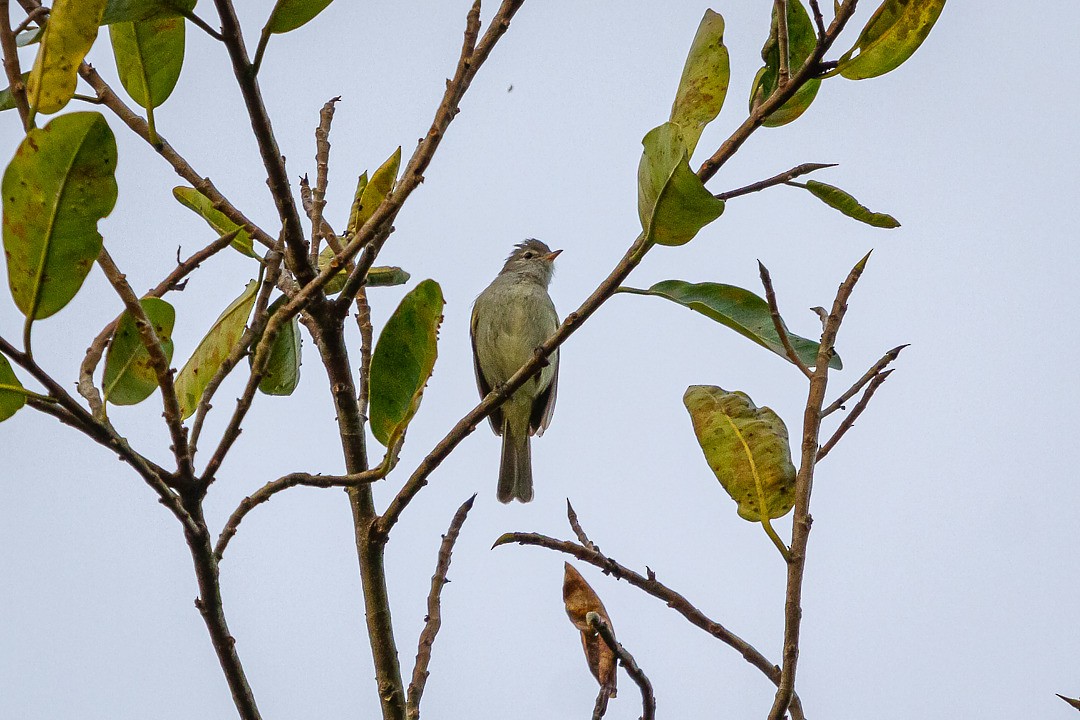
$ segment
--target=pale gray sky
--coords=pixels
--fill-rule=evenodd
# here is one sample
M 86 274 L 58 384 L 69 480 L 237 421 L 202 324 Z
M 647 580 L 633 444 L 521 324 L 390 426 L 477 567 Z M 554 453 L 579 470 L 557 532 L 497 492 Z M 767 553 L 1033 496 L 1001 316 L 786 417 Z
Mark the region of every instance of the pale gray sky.
M 759 132 L 708 186 L 718 193 L 810 161 L 841 163 L 818 176 L 904 223 L 900 230 L 876 230 L 842 217 L 801 191 L 785 187 L 732 201 L 723 217 L 683 248 L 657 248 L 631 278 L 638 287 L 672 278 L 758 287 L 756 259 L 769 266 L 791 329 L 810 336 L 818 322 L 806 307 L 828 304 L 847 268 L 875 248 L 838 342 L 847 367 L 832 385 L 845 388 L 889 347 L 911 342 L 865 416 L 819 469 L 813 500 L 798 688 L 808 716 L 818 718 L 1074 717 L 1054 693 L 1080 695 L 1080 629 L 1073 610 L 1080 585 L 1077 551 L 1078 380 L 1069 362 L 1078 356 L 1075 228 L 1080 11 L 1070 3 L 951 3 L 920 51 L 895 73 L 868 81 L 829 80 L 806 115 L 790 126 Z M 520 546 L 487 549 L 502 532 L 529 529 L 569 539 L 563 505 L 569 496 L 593 539 L 611 556 L 643 572 L 644 566 L 777 661 L 783 626 L 784 564 L 759 527 L 740 520 L 701 456 L 680 397 L 688 384 L 722 384 L 777 410 L 797 437 L 805 382 L 788 364 L 719 326 L 659 299 L 618 295 L 563 347 L 558 407 L 550 430 L 534 444 L 536 501 L 506 508 L 494 500 L 499 444 L 485 424 L 440 468 L 395 529 L 386 560 L 402 664 L 410 672 L 439 537 L 461 500 L 481 493 L 457 545 L 425 701 L 426 718 L 587 718 L 597 691 L 561 604 L 562 555 Z M 635 175 L 643 133 L 664 120 L 704 3 L 529 2 L 478 76 L 422 185 L 401 214 L 382 260 L 441 282 L 447 301 L 438 362 L 397 471 L 375 493 L 382 507 L 422 455 L 476 402 L 467 334 L 469 307 L 515 242 L 532 235 L 564 250 L 551 291 L 561 314 L 573 310 L 611 268 L 637 233 Z M 1 426 L 0 539 L 0 716 L 22 720 L 230 718 L 236 714 L 193 600 L 197 588 L 179 526 L 127 466 L 53 419 L 26 410 Z M 297 488 L 250 514 L 222 563 L 226 612 L 264 718 L 354 718 L 378 715 L 347 502 L 340 491 Z M 352 3 L 341 0 L 310 25 L 272 41 L 260 80 L 291 175 L 314 171 L 312 131 L 322 102 L 341 94 L 334 130 L 328 217 L 341 226 L 359 170 L 376 168 L 399 143 L 408 153 L 426 129 L 458 52 L 467 2 Z M 659 717 L 763 717 L 774 687 L 744 660 L 649 596 L 579 564 L 656 689 Z M 271 229 L 275 215 L 225 51 L 190 28 L 186 66 L 175 94 L 157 114 L 160 132 L 250 216 Z M 212 526 L 218 527 L 243 496 L 285 471 L 342 471 L 329 397 L 315 355 L 307 354 L 300 389 L 290 398 L 261 398 L 207 503 Z M 178 244 L 190 251 L 212 239 L 204 223 L 170 197 L 179 178 L 148 148 L 117 123 L 119 204 L 101 227 L 108 246 L 137 289 L 149 288 L 171 266 Z M 85 347 L 120 304 L 96 269 L 72 305 L 35 327 L 36 351 L 55 376 L 72 382 Z M 733 79 L 726 108 L 700 141 L 703 158 L 743 119 L 771 2 L 713 4 L 726 18 Z M 229 252 L 212 261 L 177 296 L 176 365 L 182 364 L 210 322 L 252 276 L 252 262 Z M 111 414 L 134 444 L 164 462 L 168 445 L 155 402 Z M 639 698 L 625 674 L 608 718 L 638 718 Z M 238 3 L 252 45 L 272 2 Z M 7 161 L 20 139 L 17 115 L 0 115 L 0 152 Z M 0 300 L 0 334 L 17 336 L 22 320 L 6 293 Z M 386 320 L 404 289 L 372 291 L 376 323 Z M 105 36 L 91 59 L 107 79 L 116 77 Z M 867 1 L 840 45 L 852 42 L 875 4 Z M 234 378 L 219 394 L 219 408 L 239 391 Z M 221 412 L 211 415 L 206 438 L 221 432 Z

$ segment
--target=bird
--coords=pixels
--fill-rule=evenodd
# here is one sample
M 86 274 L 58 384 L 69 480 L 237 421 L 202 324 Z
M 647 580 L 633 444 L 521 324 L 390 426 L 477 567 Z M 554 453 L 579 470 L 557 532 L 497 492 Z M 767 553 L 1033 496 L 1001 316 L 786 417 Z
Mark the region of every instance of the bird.
M 470 326 L 476 382 L 482 398 L 503 384 L 534 356 L 536 349 L 556 331 L 559 323 L 557 312 L 548 292 L 555 258 L 563 251 L 553 251 L 542 241 L 530 238 L 516 245 L 498 275 L 477 298 L 473 307 Z M 499 502 L 507 503 L 515 499 L 523 503 L 531 501 L 534 497 L 530 441 L 531 435 L 541 436 L 550 423 L 556 403 L 559 357 L 557 348 L 541 368 L 488 416 L 495 434 L 503 438 L 497 494 Z

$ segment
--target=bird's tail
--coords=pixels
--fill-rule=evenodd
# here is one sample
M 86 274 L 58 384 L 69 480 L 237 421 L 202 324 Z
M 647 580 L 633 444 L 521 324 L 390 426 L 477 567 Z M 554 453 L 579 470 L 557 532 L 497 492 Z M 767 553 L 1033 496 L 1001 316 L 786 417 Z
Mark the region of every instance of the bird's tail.
M 504 504 L 516 499 L 524 503 L 533 500 L 533 483 L 531 461 L 530 439 L 527 429 L 523 432 L 514 432 L 507 422 L 503 429 L 503 441 L 497 495 L 498 500 Z

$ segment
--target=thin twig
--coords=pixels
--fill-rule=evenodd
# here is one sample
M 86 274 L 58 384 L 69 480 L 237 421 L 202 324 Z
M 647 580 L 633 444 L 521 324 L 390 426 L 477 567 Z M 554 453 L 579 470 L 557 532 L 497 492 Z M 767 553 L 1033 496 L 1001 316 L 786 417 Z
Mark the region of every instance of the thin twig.
M 233 71 L 245 103 L 267 176 L 267 182 L 282 225 L 282 235 L 285 245 L 286 264 L 301 286 L 308 284 L 316 276 L 307 258 L 307 247 L 298 211 L 289 182 L 284 160 L 273 131 L 272 125 L 261 95 L 257 77 L 253 71 L 247 52 L 240 24 L 232 0 L 214 0 L 221 23 L 221 33 L 233 66 Z
M 772 95 L 755 108 L 746 119 L 718 149 L 715 153 L 702 164 L 697 173 L 701 181 L 707 181 L 733 156 L 742 145 L 765 120 L 785 103 L 809 80 L 817 75 L 820 63 L 855 11 L 857 0 L 845 0 L 838 10 L 825 35 L 819 39 L 814 50 L 802 66 L 792 75 L 787 83 L 779 84 Z
M 122 315 L 121 314 L 103 328 L 90 345 L 80 366 L 77 390 L 87 401 L 95 418 L 101 421 L 105 420 L 104 405 L 100 394 L 93 382 L 93 375 Z M 179 262 L 176 268 L 163 280 L 143 297 L 161 298 L 169 291 L 182 289 L 181 281 L 208 259 L 229 245 L 241 230 L 237 229 L 222 236 L 209 245 L 194 253 L 185 260 Z
M 800 467 L 796 477 L 794 512 L 792 526 L 791 557 L 787 567 L 787 584 L 785 604 L 785 623 L 781 677 L 768 720 L 782 720 L 793 698 L 799 650 L 802 613 L 801 602 L 807 543 L 812 521 L 809 511 L 811 494 L 819 444 L 822 410 L 828 381 L 829 365 L 838 332 L 847 309 L 847 302 L 869 259 L 869 253 L 854 266 L 840 286 L 823 330 L 804 412 Z
M 256 299 L 251 319 L 240 340 L 217 369 L 204 389 L 197 406 L 190 442 L 191 454 L 195 453 L 205 418 L 211 408 L 211 401 L 221 383 L 244 357 L 248 355 L 253 344 L 257 342 L 261 331 L 268 319 L 269 298 L 276 285 L 283 258 L 279 242 L 279 247 L 267 254 L 265 274 Z M 213 481 L 213 475 L 206 475 L 203 481 L 208 485 Z
M 23 21 L 19 25 L 14 28 L 13 33 L 16 36 L 29 28 L 31 24 L 36 24 L 40 27 L 44 26 L 42 20 L 49 14 L 50 10 L 44 7 L 38 7 L 29 11 Z M 5 1 L 5 5 L 8 3 Z
M 891 349 L 853 385 L 822 411 L 822 417 L 827 416 L 844 407 L 843 404 L 856 394 L 892 362 L 897 358 L 901 351 L 909 346 L 905 344 Z
M 3 67 L 8 80 L 10 94 L 18 111 L 24 130 L 29 131 L 31 127 L 30 109 L 25 87 L 22 81 L 21 70 L 17 50 L 15 34 L 11 27 L 10 18 L 9 0 L 0 0 L 0 50 L 3 56 Z
M 323 218 L 326 199 L 330 147 L 329 136 L 336 103 L 341 100 L 339 95 L 326 102 L 320 112 L 320 122 L 315 132 L 316 144 L 316 183 L 312 193 L 312 205 L 310 217 L 312 225 L 311 242 L 309 261 L 313 268 L 317 268 L 318 264 L 320 241 L 326 231 L 323 224 Z
M 793 346 L 780 314 L 769 271 L 759 259 L 759 275 L 765 291 L 774 327 L 780 339 L 789 360 L 809 379 L 813 374 L 798 355 Z
M 592 716 L 592 720 L 601 720 L 606 713 L 611 696 L 612 688 L 610 684 L 601 684 L 599 689 Z
M 251 371 L 244 392 L 237 402 L 237 406 L 200 480 L 203 487 L 209 487 L 228 450 L 239 436 L 243 419 L 250 408 L 259 384 L 265 376 L 271 347 L 276 334 L 267 339 L 265 330 L 271 319 L 268 311 L 270 294 L 276 285 L 282 269 L 283 256 L 282 247 L 283 241 L 279 240 L 278 245 L 267 254 L 265 275 L 256 300 L 251 320 L 240 340 L 207 386 L 199 403 L 196 419 L 196 424 L 201 428 L 202 420 L 210 408 L 210 402 L 216 389 L 235 365 L 244 357 L 253 352 Z M 193 427 L 192 446 L 193 455 L 198 436 Z
M 366 472 L 349 475 L 314 475 L 307 473 L 291 473 L 268 483 L 252 494 L 244 498 L 230 516 L 219 536 L 213 553 L 220 561 L 228 544 L 238 531 L 239 525 L 246 515 L 259 505 L 267 502 L 276 494 L 293 487 L 302 486 L 320 488 L 346 488 L 379 481 L 386 475 L 385 470 L 381 467 Z
M 57 399 L 57 405 L 30 400 L 29 404 L 39 411 L 52 415 L 62 422 L 78 430 L 99 444 L 115 453 L 120 459 L 129 464 L 158 496 L 162 504 L 174 514 L 187 531 L 196 531 L 196 525 L 169 484 L 173 479 L 167 471 L 140 454 L 131 447 L 125 438 L 118 435 L 113 428 L 96 420 L 66 392 L 64 388 L 58 383 L 28 355 L 18 350 L 6 340 L 0 336 L 0 352 L 25 370 L 48 390 L 50 397 Z
M 151 322 L 136 295 L 104 247 L 98 257 L 98 264 L 133 318 L 143 344 L 149 355 L 150 364 L 156 375 L 162 399 L 165 422 L 169 430 L 179 478 L 188 483 L 194 480 L 193 465 L 188 443 L 188 432 L 184 425 L 173 379 L 173 372 Z
M 787 0 L 774 0 L 774 11 L 777 21 L 777 32 L 779 59 L 777 87 L 784 85 L 789 79 L 789 66 L 790 60 L 789 41 Z
M 581 544 L 585 547 L 595 551 L 599 552 L 600 548 L 593 543 L 587 536 L 580 523 L 577 515 L 568 498 L 567 501 L 567 514 L 569 525 Z
M 431 658 L 431 650 L 441 625 L 441 594 L 443 587 L 450 581 L 447 577 L 454 545 L 476 497 L 475 493 L 459 507 L 454 516 L 447 532 L 442 538 L 435 572 L 431 580 L 431 585 L 427 601 L 427 614 L 424 628 L 419 637 L 417 654 L 412 677 L 408 690 L 406 717 L 410 720 L 418 720 L 420 716 L 420 704 L 429 674 L 428 668 Z
M 633 657 L 622 644 L 617 641 L 611 628 L 596 612 L 587 612 L 586 617 L 587 622 L 592 629 L 597 632 L 619 660 L 619 662 L 638 686 L 642 696 L 643 713 L 641 720 L 655 720 L 655 698 L 651 682 L 640 668 Z
M 355 318 L 361 338 L 360 349 L 360 370 L 358 382 L 358 403 L 361 414 L 368 417 L 370 396 L 370 372 L 373 344 L 373 328 L 371 320 L 371 309 L 367 294 L 366 287 L 361 287 L 357 293 L 355 300 L 356 312 Z
M 819 170 L 838 166 L 834 163 L 804 163 L 776 176 L 733 190 L 717 194 L 713 196 L 724 201 L 737 197 L 756 192 L 778 185 L 783 184 L 799 176 Z
M 203 31 L 212 38 L 218 41 L 223 41 L 224 39 L 220 32 L 215 30 L 192 10 L 187 10 L 172 4 L 172 8 Z
M 660 600 L 680 614 L 691 623 L 734 649 L 748 662 L 760 671 L 774 684 L 780 683 L 781 669 L 765 657 L 760 651 L 716 621 L 712 620 L 682 595 L 658 581 L 652 570 L 647 570 L 647 577 L 639 574 L 600 552 L 573 542 L 559 540 L 536 533 L 513 532 L 505 534 L 496 541 L 495 546 L 513 543 L 541 547 L 570 555 L 597 568 L 618 580 L 623 580 Z M 796 715 L 796 704 L 793 700 L 791 710 L 796 720 L 802 719 L 801 710 Z
M 276 240 L 250 220 L 226 198 L 221 193 L 209 178 L 201 176 L 161 135 L 157 134 L 155 143 L 146 120 L 131 110 L 90 65 L 84 63 L 80 66 L 79 74 L 95 91 L 102 102 L 109 109 L 137 135 L 142 138 L 149 144 L 172 166 L 176 173 L 211 201 L 214 208 L 222 212 L 230 220 L 247 231 L 253 239 L 269 249 L 273 247 Z
M 819 0 L 809 0 L 810 5 L 817 30 L 817 36 L 819 40 L 826 35 L 826 30 L 821 10 L 819 4 Z
M 886 370 L 876 375 L 866 388 L 861 398 L 844 419 L 831 438 L 817 451 L 817 462 L 821 461 L 831 450 L 851 427 L 866 408 L 870 400 L 876 391 L 894 370 Z

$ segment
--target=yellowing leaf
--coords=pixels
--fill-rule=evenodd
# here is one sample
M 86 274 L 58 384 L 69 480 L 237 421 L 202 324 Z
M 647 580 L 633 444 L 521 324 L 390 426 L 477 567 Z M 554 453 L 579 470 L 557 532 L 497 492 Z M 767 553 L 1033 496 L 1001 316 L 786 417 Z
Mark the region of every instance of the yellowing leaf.
M 683 128 L 683 138 L 689 155 L 693 154 L 704 127 L 717 117 L 723 105 L 728 88 L 730 74 L 728 49 L 723 45 L 724 20 L 720 14 L 707 9 L 700 23 L 685 64 L 669 120 Z
M 97 37 L 99 25 L 103 16 L 106 0 L 55 0 L 52 4 L 49 17 L 28 82 L 27 94 L 32 111 L 49 114 L 60 111 L 74 95 L 79 67 Z
M 16 305 L 27 318 L 38 319 L 48 317 L 63 308 L 77 293 L 101 250 L 102 240 L 96 224 L 111 212 L 118 195 L 114 173 L 117 159 L 115 139 L 103 116 L 95 112 L 80 112 L 58 116 L 42 128 L 30 129 L 3 175 L 3 243 L 7 261 L 9 285 Z
M 644 151 L 638 168 L 638 210 L 644 234 L 647 242 L 675 246 L 687 243 L 706 225 L 721 215 L 724 209 L 724 202 L 712 196 L 689 166 L 687 149 L 683 140 L 681 126 L 668 122 L 650 131 L 643 140 Z
M 400 145 L 391 156 L 372 175 L 370 181 L 366 181 L 366 174 L 361 176 L 358 186 L 358 200 L 354 200 L 354 204 L 349 221 L 348 226 L 351 230 L 350 235 L 361 228 L 371 217 L 392 189 L 396 180 L 401 158 L 401 150 Z M 363 185 L 362 191 L 359 185 Z
M 196 189 L 184 186 L 178 186 L 173 189 L 174 197 L 182 204 L 198 214 L 217 232 L 222 236 L 237 230 L 240 227 L 214 206 L 212 202 Z M 230 244 L 234 248 L 242 253 L 251 257 L 256 257 L 251 236 L 246 230 L 240 230 Z
M 375 438 L 386 447 L 391 448 L 404 432 L 418 409 L 426 384 L 432 373 L 437 354 L 438 329 L 441 324 L 444 301 L 439 283 L 429 279 L 423 281 L 405 296 L 382 330 L 372 356 L 370 374 L 370 425 Z
M 125 310 L 118 323 L 106 355 L 103 379 L 103 394 L 106 401 L 118 405 L 133 405 L 141 402 L 150 396 L 158 386 L 157 374 L 151 364 L 149 353 L 141 338 L 134 316 Z M 153 326 L 167 360 L 171 362 L 174 348 L 171 336 L 175 320 L 175 310 L 168 302 L 157 298 L 145 298 L 139 302 Z
M 175 385 L 182 416 L 185 420 L 194 413 L 208 384 L 242 337 L 248 317 L 255 302 L 259 282 L 251 280 L 241 295 L 229 305 L 219 317 L 176 377 Z
M 852 49 L 840 58 L 837 69 L 842 76 L 854 80 L 871 78 L 882 75 L 896 68 L 904 62 L 919 48 L 930 32 L 944 8 L 945 0 L 885 0 L 869 20 Z
M 586 617 L 590 612 L 595 612 L 614 630 L 611 620 L 601 600 L 584 578 L 571 564 L 565 562 L 564 569 L 563 600 L 567 614 L 574 626 L 580 631 L 584 653 L 590 670 L 600 685 L 610 687 L 612 698 L 616 693 L 616 659 L 612 650 L 588 624 Z
M 739 517 L 755 522 L 778 518 L 790 511 L 794 504 L 796 471 L 791 461 L 787 429 L 782 420 L 769 407 L 757 408 L 746 394 L 738 391 L 730 392 L 715 386 L 696 385 L 688 388 L 683 399 L 691 417 L 696 436 L 710 467 L 726 491 L 737 503 Z

